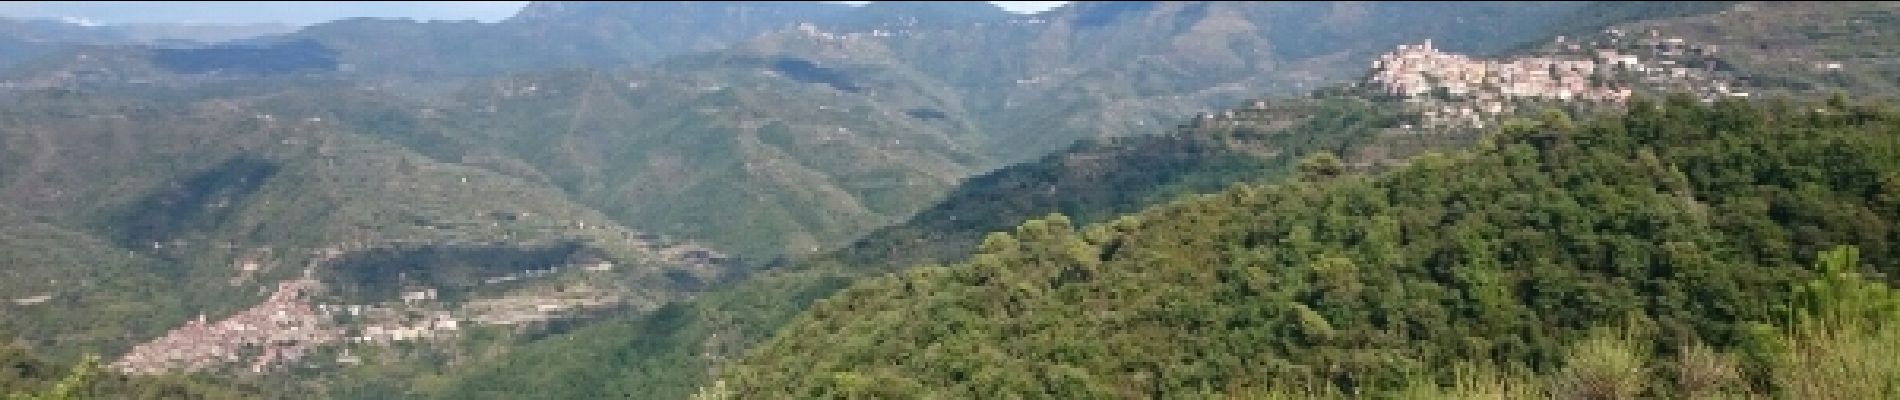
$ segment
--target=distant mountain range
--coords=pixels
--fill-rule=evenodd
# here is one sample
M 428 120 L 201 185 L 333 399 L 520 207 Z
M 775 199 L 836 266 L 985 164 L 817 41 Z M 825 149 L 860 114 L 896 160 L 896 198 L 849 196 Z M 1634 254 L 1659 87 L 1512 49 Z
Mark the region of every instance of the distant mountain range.
M 191 46 L 286 33 L 296 30 L 295 26 L 280 24 L 168 24 L 158 23 L 111 25 L 107 26 L 76 23 L 72 21 L 0 18 L 0 70 L 71 46 L 86 45 L 142 44 L 169 46 Z
M 161 3 L 131 1 L 37 1 L 0 4 L 0 15 L 16 18 L 63 19 L 95 25 L 183 24 L 201 25 L 241 25 L 263 23 L 302 26 L 358 16 L 372 16 L 426 20 L 476 20 L 493 22 L 514 15 L 527 1 L 466 1 L 444 2 L 408 1 L 310 1 L 259 3 L 249 7 L 237 8 L 220 2 L 204 1 L 180 1 Z
M 249 76 L 331 76 L 416 96 L 435 91 L 425 107 L 450 117 L 420 127 L 445 131 L 406 137 L 425 154 L 437 145 L 482 148 L 524 160 L 568 193 L 629 224 L 708 241 L 754 259 L 823 249 L 918 210 L 961 176 L 1036 157 L 1082 138 L 1139 135 L 1171 125 L 1182 115 L 1264 94 L 1293 93 L 1342 77 L 1373 54 L 1412 37 L 1437 37 L 1457 48 L 1482 51 L 1509 48 L 1579 3 L 1508 6 L 1489 3 L 1430 5 L 1372 4 L 1079 3 L 1034 16 L 1013 16 L 985 3 L 878 2 L 860 8 L 822 3 L 653 3 L 535 3 L 502 23 L 422 23 L 393 20 L 350 20 L 318 25 L 270 41 L 203 49 L 81 48 L 60 57 L 77 62 L 39 63 L 15 70 L 15 86 L 40 87 L 78 82 L 106 88 L 135 80 L 155 85 Z M 705 165 L 679 165 L 705 177 L 675 176 L 660 186 L 598 180 L 662 171 L 665 157 L 642 165 L 636 149 L 671 151 L 680 147 L 639 144 L 712 140 L 691 154 L 728 156 L 683 158 Z M 848 135 L 820 142 L 721 142 L 736 132 L 821 128 Z M 795 146 L 870 145 L 865 139 L 886 135 L 844 164 L 822 164 L 840 156 L 786 163 L 766 160 L 823 151 Z M 1464 19 L 1466 24 L 1411 24 L 1409 33 L 1385 28 L 1405 18 Z M 527 70 L 572 65 L 558 73 Z

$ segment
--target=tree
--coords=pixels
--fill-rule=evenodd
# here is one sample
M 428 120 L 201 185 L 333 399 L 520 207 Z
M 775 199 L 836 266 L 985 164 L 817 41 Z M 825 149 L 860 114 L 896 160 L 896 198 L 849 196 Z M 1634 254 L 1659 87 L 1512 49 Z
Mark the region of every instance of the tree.
M 1344 174 L 1344 162 L 1337 156 L 1329 152 L 1321 151 L 1303 159 L 1297 168 L 1300 180 L 1312 182 L 1329 180 Z
M 1815 266 L 1820 276 L 1797 288 L 1796 292 L 1803 305 L 1797 309 L 1796 324 L 1816 324 L 1829 327 L 1838 327 L 1845 324 L 1856 325 L 1867 322 L 1878 323 L 1900 320 L 1900 295 L 1883 283 L 1865 278 L 1858 271 L 1859 250 L 1852 246 L 1838 246 L 1820 254 Z
M 8 400 L 74 400 L 88 398 L 84 396 L 89 390 L 100 373 L 98 356 L 87 355 L 81 363 L 68 372 L 66 376 L 42 394 L 20 393 L 11 395 Z

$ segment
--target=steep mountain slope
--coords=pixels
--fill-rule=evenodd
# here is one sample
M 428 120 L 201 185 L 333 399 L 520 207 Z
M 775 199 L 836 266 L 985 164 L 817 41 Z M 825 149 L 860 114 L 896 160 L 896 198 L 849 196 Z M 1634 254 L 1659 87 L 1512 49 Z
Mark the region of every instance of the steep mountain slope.
M 1179 115 L 1240 102 L 1243 94 L 1278 93 L 1340 77 L 1338 67 L 1382 50 L 1406 35 L 1470 37 L 1473 48 L 1503 48 L 1512 30 L 1533 30 L 1529 22 L 1554 18 L 1574 4 L 1556 4 L 1517 9 L 1458 4 L 1419 8 L 1372 5 L 1367 9 L 1260 4 L 1174 3 L 1135 7 L 1111 16 L 1090 4 L 1002 23 L 904 24 L 862 31 L 834 30 L 821 23 L 767 34 L 726 51 L 671 59 L 643 69 L 526 74 L 479 83 L 494 86 L 463 93 L 455 131 L 474 132 L 493 148 L 527 161 L 575 197 L 629 224 L 705 240 L 752 258 L 807 254 L 838 246 L 874 227 L 893 223 L 925 207 L 958 178 L 1062 148 L 1080 138 L 1129 136 L 1164 131 Z M 1391 33 L 1373 26 L 1407 15 L 1471 19 L 1471 25 L 1418 24 L 1417 32 Z M 1334 31 L 1316 32 L 1292 21 L 1332 15 L 1370 15 L 1371 20 L 1345 18 Z M 1294 51 L 1275 34 L 1304 39 Z M 1219 49 L 1188 46 L 1211 41 L 1229 43 Z M 1280 73 L 1282 68 L 1323 71 L 1327 74 Z M 547 128 L 560 126 L 557 140 L 548 140 Z M 1340 49 L 1316 55 L 1320 46 Z
M 26 345 L 60 359 L 71 359 L 81 354 L 108 351 L 102 343 L 121 343 L 161 332 L 187 313 L 181 299 L 170 293 L 171 281 L 165 272 L 173 265 L 157 258 L 130 252 L 86 233 L 28 220 L 0 207 L 0 245 L 8 250 L 0 253 L 0 265 L 7 265 L 8 279 L 0 283 L 0 308 L 7 317 L 0 319 L 0 332 L 10 332 L 12 338 L 30 338 Z
M 1687 17 L 1722 12 L 1735 6 L 1738 1 L 1638 2 L 1593 1 L 1583 5 L 1563 18 L 1544 33 L 1548 36 L 1535 41 L 1525 42 L 1526 47 L 1545 44 L 1556 36 L 1580 37 L 1594 35 L 1606 27 L 1643 21 Z
M 1658 342 L 1705 341 L 1721 349 L 1738 349 L 1757 337 L 1753 325 L 1785 319 L 1790 286 L 1805 279 L 1819 250 L 1846 243 L 1861 248 L 1868 272 L 1894 273 L 1900 191 L 1900 117 L 1893 109 L 1855 106 L 1763 105 L 1727 101 L 1708 107 L 1682 96 L 1662 105 L 1635 103 L 1629 116 L 1593 119 L 1576 126 L 1560 116 L 1515 126 L 1473 154 L 1424 159 L 1388 174 L 1362 178 L 1313 169 L 1304 183 L 1245 187 L 1155 208 L 1115 222 L 1077 228 L 1060 215 L 1024 224 L 1013 234 L 992 234 L 968 262 L 864 281 L 817 305 L 723 377 L 739 397 L 1085 396 L 1261 395 L 1263 390 L 1316 385 L 1359 395 L 1400 390 L 1412 373 L 1451 378 L 1444 365 L 1464 359 L 1548 371 L 1564 365 L 1564 350 L 1594 327 L 1624 324 L 1655 331 Z
M 59 349 L 55 356 L 85 352 L 114 355 L 192 317 L 233 315 L 267 298 L 270 286 L 303 279 L 330 291 L 309 299 L 318 305 L 400 303 L 398 293 L 428 291 L 455 318 L 476 322 L 561 319 L 568 311 L 527 315 L 485 306 L 484 301 L 557 301 L 557 311 L 589 307 L 647 309 L 688 295 L 701 286 L 724 279 L 731 266 L 719 252 L 632 230 L 569 200 L 558 189 L 466 165 L 442 163 L 291 106 L 320 101 L 332 107 L 349 100 L 347 96 L 298 98 L 312 92 L 254 93 L 249 98 L 209 97 L 155 93 L 137 98 L 69 91 L 29 93 L 9 101 L 0 120 L 0 204 L 5 204 L 8 275 L 21 278 L 0 286 L 0 298 L 8 299 L 5 323 L 30 343 Z M 568 305 L 543 293 L 562 288 L 569 296 L 587 293 L 587 307 Z M 570 264 L 589 271 L 551 274 Z M 559 279 L 522 279 L 552 275 Z
M 1355 97 L 1320 97 L 1260 100 L 1222 114 L 1233 116 L 1216 123 L 1192 123 L 1177 128 L 1170 134 L 1087 140 L 1033 162 L 1014 165 L 965 180 L 933 206 L 912 216 L 903 223 L 876 230 L 847 247 L 831 254 L 836 261 L 855 266 L 902 268 L 917 264 L 943 262 L 962 257 L 988 232 L 1006 230 L 1024 221 L 1052 213 L 1062 213 L 1086 221 L 1103 221 L 1181 196 L 1218 191 L 1237 182 L 1277 179 L 1292 170 L 1298 158 L 1317 152 L 1345 152 L 1396 123 L 1397 114 L 1382 112 L 1381 105 Z
M 1177 135 L 1120 138 L 1081 144 L 1037 162 L 1005 168 L 964 182 L 939 204 L 912 217 L 909 222 L 876 231 L 847 249 L 790 264 L 790 268 L 760 273 L 740 285 L 721 289 L 655 317 L 612 321 L 567 336 L 576 342 L 549 341 L 532 345 L 502 365 L 530 365 L 546 374 L 520 375 L 507 368 L 488 366 L 454 380 L 467 384 L 447 397 L 505 396 L 518 388 L 555 387 L 567 379 L 608 380 L 624 384 L 602 393 L 641 393 L 652 396 L 677 396 L 685 393 L 678 384 L 701 380 L 703 368 L 673 368 L 661 375 L 644 368 L 603 368 L 596 365 L 718 365 L 747 348 L 805 304 L 868 272 L 907 267 L 910 263 L 952 260 L 968 253 L 978 236 L 1047 212 L 1077 213 L 1083 221 L 1095 221 L 1178 194 L 1213 190 L 1235 181 L 1272 180 L 1293 169 L 1292 161 L 1321 149 L 1345 155 L 1346 169 L 1405 163 L 1409 155 L 1473 144 L 1484 130 L 1467 125 L 1422 126 L 1435 118 L 1421 114 L 1456 104 L 1421 98 L 1401 102 L 1365 87 L 1325 89 L 1321 98 L 1363 96 L 1379 100 L 1369 106 L 1378 113 L 1340 113 L 1330 117 L 1299 102 L 1277 100 L 1193 118 Z M 1689 80 L 1610 76 L 1603 83 L 1650 93 L 1687 89 L 1707 91 Z M 1530 116 L 1547 107 L 1570 108 L 1564 101 L 1529 99 L 1513 106 Z M 864 37 L 839 39 L 817 32 L 804 34 L 810 40 L 838 40 L 837 50 L 864 45 Z M 1567 57 L 1575 51 L 1540 51 L 1501 60 L 1507 63 L 1546 57 Z M 1282 130 L 1290 133 L 1251 140 L 1227 141 L 1254 132 Z M 612 355 L 611 360 L 562 365 L 553 361 L 570 358 L 595 359 L 595 355 Z M 797 40 L 761 41 L 763 49 L 796 47 Z M 1674 59 L 1641 52 L 1645 65 Z M 627 335 L 638 335 L 640 340 L 622 340 Z
M 1498 4 L 1490 3 L 1245 3 L 1223 2 L 1078 2 L 1045 13 L 994 23 L 948 29 L 908 28 L 880 34 L 825 30 L 768 36 L 745 44 L 743 48 L 766 53 L 789 53 L 819 60 L 853 59 L 860 63 L 902 65 L 953 89 L 986 136 L 975 145 L 1002 164 L 1026 161 L 1082 138 L 1150 134 L 1173 124 L 1177 117 L 1259 96 L 1302 93 L 1351 76 L 1373 56 L 1397 44 L 1432 38 L 1459 43 L 1458 51 L 1497 51 L 1538 35 L 1544 24 L 1562 17 L 1579 3 Z
M 90 47 L 91 57 L 114 59 L 110 64 L 67 59 L 16 67 L 13 74 L 23 80 L 43 80 L 74 71 L 95 70 L 109 82 L 146 82 L 198 78 L 212 70 L 225 75 L 282 74 L 293 71 L 258 69 L 255 64 L 276 62 L 273 57 L 229 57 L 230 50 L 268 48 L 297 44 L 334 54 L 335 62 L 316 66 L 313 70 L 331 75 L 392 82 L 453 80 L 514 72 L 585 66 L 608 67 L 645 64 L 673 56 L 720 49 L 767 32 L 789 29 L 800 23 L 865 30 L 914 25 L 965 24 L 1004 20 L 1009 14 L 987 3 L 893 2 L 867 8 L 820 2 L 553 2 L 532 2 L 513 17 L 495 24 L 470 21 L 416 21 L 404 19 L 353 18 L 318 24 L 287 33 L 232 41 L 221 51 L 201 51 L 189 55 L 204 46 L 192 42 L 144 40 L 168 32 L 194 33 L 189 27 L 139 26 L 89 28 L 48 22 L 0 23 L 0 32 L 33 34 L 28 36 L 0 34 L 0 50 L 17 56 L 0 67 L 36 58 L 59 48 L 41 38 L 55 32 L 67 38 L 86 33 L 85 39 L 59 42 L 69 45 L 150 44 L 146 46 Z M 183 57 L 202 68 L 180 68 L 164 61 L 163 57 Z
M 706 383 L 707 373 L 741 354 L 812 302 L 832 294 L 854 279 L 880 274 L 911 262 L 961 257 L 969 249 L 952 247 L 967 239 L 1051 211 L 1136 209 L 1171 199 L 1177 194 L 1216 190 L 1234 182 L 1281 177 L 1300 153 L 1337 150 L 1392 122 L 1375 105 L 1348 98 L 1270 100 L 1236 110 L 1241 117 L 1221 124 L 1182 127 L 1177 134 L 1121 138 L 1081 144 L 1037 162 L 1007 167 L 963 182 L 946 202 L 901 224 L 872 233 L 857 245 L 752 274 L 743 281 L 708 291 L 702 297 L 665 307 L 651 315 L 605 321 L 559 337 L 528 344 L 512 355 L 466 367 L 431 370 L 450 381 L 442 390 L 421 392 L 441 398 L 506 398 L 528 393 L 557 393 L 556 397 L 621 397 L 682 398 Z M 367 388 L 354 393 L 359 399 L 389 395 Z M 1090 193 L 1085 196 L 1051 196 L 1047 186 L 1057 186 L 1059 193 Z M 903 248 L 894 260 L 886 246 Z M 378 381 L 376 385 L 405 387 L 402 383 Z M 612 382 L 607 385 L 579 385 L 574 382 Z M 1115 214 L 1090 213 L 1105 219 Z M 952 221 L 946 214 L 967 216 Z
M 452 22 L 417 23 L 405 20 L 352 19 L 312 26 L 285 39 L 312 39 L 337 49 L 351 72 L 365 74 L 475 75 L 555 67 L 628 65 L 653 62 L 670 56 L 721 49 L 760 34 L 783 29 L 802 23 L 867 30 L 907 21 L 927 21 L 931 24 L 1001 21 L 1009 15 L 995 6 L 979 2 L 936 4 L 932 2 L 899 2 L 861 8 L 826 2 L 575 2 L 531 2 L 514 17 L 498 23 Z
M 820 63 L 798 58 L 721 55 L 670 61 L 667 68 L 608 71 L 583 70 L 519 75 L 474 85 L 456 96 L 453 107 L 444 109 L 439 132 L 472 148 L 522 160 L 535 171 L 529 176 L 563 188 L 572 198 L 605 211 L 618 220 L 673 235 L 706 240 L 746 257 L 766 258 L 821 250 L 915 211 L 963 175 L 981 158 L 956 140 L 973 134 L 972 124 L 961 116 L 922 115 L 929 110 L 954 109 L 933 92 L 939 88 L 878 66 Z
M 1722 12 L 1677 18 L 1650 20 L 1616 26 L 1618 30 L 1629 35 L 1682 40 L 1709 45 L 1718 49 L 1714 54 L 1774 93 L 1814 94 L 1838 91 L 1867 96 L 1889 96 L 1896 89 L 1895 79 L 1900 76 L 1900 64 L 1894 61 L 1900 54 L 1899 32 L 1895 22 L 1900 20 L 1900 7 L 1890 2 L 1844 2 L 1823 7 L 1813 4 L 1770 2 L 1742 2 Z
M 88 49 L 43 60 L 19 72 L 17 87 L 60 87 L 79 82 L 147 81 L 153 85 L 304 75 L 347 77 L 427 102 L 444 119 L 415 129 L 488 159 L 512 159 L 527 163 L 494 169 L 562 188 L 568 195 L 625 223 L 676 236 L 698 238 L 752 259 L 804 254 L 831 248 L 920 211 L 959 178 L 1061 149 L 1078 139 L 1153 134 L 1180 116 L 1264 94 L 1283 94 L 1318 86 L 1397 42 L 1417 37 L 1461 38 L 1471 49 L 1502 49 L 1578 4 L 1554 3 L 1514 7 L 1482 3 L 1398 4 L 1190 3 L 1078 4 L 1035 16 L 1003 17 L 992 6 L 901 3 L 852 8 L 839 5 L 723 3 L 537 4 L 501 24 L 355 20 L 322 25 L 263 44 L 200 49 Z M 586 68 L 467 80 L 471 89 L 452 96 L 402 79 L 473 75 L 561 65 L 612 65 L 735 43 L 734 49 L 713 54 L 675 57 L 646 68 Z M 683 23 L 718 27 L 716 33 L 663 29 L 706 41 L 666 40 L 687 47 L 641 50 L 643 32 Z M 395 140 L 433 157 L 453 153 L 404 136 Z M 1464 22 L 1443 24 L 1399 23 L 1421 18 Z M 372 61 L 418 63 L 412 66 L 372 65 Z

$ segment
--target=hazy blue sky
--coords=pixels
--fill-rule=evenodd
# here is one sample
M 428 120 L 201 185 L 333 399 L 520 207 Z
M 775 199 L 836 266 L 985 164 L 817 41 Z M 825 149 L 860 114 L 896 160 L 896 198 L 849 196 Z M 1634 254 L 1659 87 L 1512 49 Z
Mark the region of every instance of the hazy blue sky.
M 1021 13 L 1031 13 L 1043 11 L 1067 3 L 1067 1 L 991 1 L 1004 9 L 1014 12 Z
M 70 18 L 74 20 L 110 24 L 167 22 L 176 23 L 253 23 L 272 22 L 302 25 L 349 17 L 383 17 L 396 18 L 497 21 L 512 15 L 527 1 L 336 1 L 332 2 L 312 1 L 220 2 L 202 1 L 148 2 L 114 1 L 0 1 L 0 16 L 22 18 Z M 995 1 L 999 6 L 1014 12 L 1037 12 L 1067 3 L 1063 1 Z

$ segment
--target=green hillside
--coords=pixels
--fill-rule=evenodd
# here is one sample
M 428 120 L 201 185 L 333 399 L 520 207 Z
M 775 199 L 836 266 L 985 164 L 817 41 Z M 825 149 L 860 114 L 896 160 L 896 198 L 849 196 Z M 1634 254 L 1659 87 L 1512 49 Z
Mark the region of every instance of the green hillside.
M 1750 361 L 1766 357 L 1761 330 L 1789 317 L 1792 285 L 1808 280 L 1820 251 L 1842 244 L 1860 248 L 1863 271 L 1893 276 L 1900 192 L 1900 114 L 1891 108 L 1726 102 L 1705 106 L 1681 97 L 1661 104 L 1634 104 L 1628 116 L 1592 118 L 1575 124 L 1560 116 L 1537 122 L 1519 121 L 1470 154 L 1425 157 L 1411 166 L 1375 176 L 1340 175 L 1334 168 L 1308 168 L 1296 184 L 1247 186 L 1155 208 L 1117 221 L 1076 228 L 1061 215 L 1024 224 L 1013 234 L 992 234 L 969 261 L 864 281 L 815 306 L 721 377 L 739 397 L 1092 397 L 1234 395 L 1301 388 L 1367 394 L 1404 390 L 1412 379 L 1453 379 L 1446 365 L 1462 361 L 1549 373 L 1580 359 L 1565 353 L 1597 328 L 1617 326 L 1653 334 L 1652 358 L 1674 353 L 1679 343 L 1702 342 Z M 1669 398 L 1681 388 L 1662 382 L 1640 393 Z M 1763 379 L 1751 387 L 1764 393 L 1792 389 Z M 1753 374 L 1775 366 L 1753 361 L 1743 364 Z
M 1900 85 L 1900 62 L 1900 23 L 1900 6 L 1889 2 L 1846 2 L 1826 5 L 1777 2 L 1744 2 L 1724 12 L 1676 18 L 1648 20 L 1616 26 L 1633 35 L 1648 35 L 1651 30 L 1660 38 L 1678 38 L 1718 46 L 1716 55 L 1750 76 L 1760 84 L 1779 92 L 1810 93 L 1845 92 L 1859 96 L 1889 98 Z
M 419 128 L 382 126 L 369 132 L 434 129 L 465 153 L 446 152 L 437 157 L 512 157 L 528 164 L 495 169 L 554 184 L 576 199 L 628 225 L 703 241 L 752 259 L 808 255 L 843 245 L 875 228 L 896 223 L 936 202 L 958 179 L 1065 148 L 1078 139 L 1154 134 L 1194 111 L 1232 104 L 1258 94 L 1295 93 L 1344 76 L 1373 54 L 1416 36 L 1456 39 L 1474 49 L 1500 49 L 1578 5 L 1564 2 L 1514 8 L 1470 3 L 1433 7 L 1375 4 L 1366 8 L 1268 4 L 1174 3 L 1110 12 L 1107 5 L 1081 4 L 1034 18 L 994 19 L 993 10 L 975 6 L 938 10 L 927 4 L 880 4 L 826 18 L 789 11 L 805 6 L 736 4 L 718 6 L 549 4 L 532 7 L 514 20 L 497 26 L 471 24 L 466 28 L 493 30 L 574 19 L 620 28 L 630 9 L 658 12 L 675 8 L 687 18 L 718 18 L 710 8 L 772 9 L 759 15 L 814 23 L 810 28 L 767 30 L 726 50 L 662 58 L 643 68 L 598 67 L 522 73 L 477 80 L 436 106 L 442 117 Z M 1402 32 L 1383 29 L 1400 18 L 1441 18 L 1472 20 L 1468 25 L 1410 24 Z M 1293 20 L 1337 18 L 1337 26 L 1297 28 Z M 908 23 L 919 15 L 949 14 L 932 23 Z M 1184 42 L 1227 42 L 1221 49 L 1186 46 Z M 431 156 L 432 143 L 404 142 Z M 358 37 L 337 43 L 387 44 Z M 460 68 L 467 63 L 441 62 L 428 65 Z M 336 26 L 311 31 L 357 32 Z
M 984 169 L 1033 160 L 1085 138 L 1148 135 L 1164 131 L 1181 117 L 1263 96 L 1299 95 L 1355 76 L 1373 56 L 1396 45 L 1431 38 L 1456 45 L 1458 51 L 1491 53 L 1539 36 L 1547 23 L 1563 18 L 1581 2 L 1512 3 L 1406 2 L 1341 3 L 1231 2 L 1078 2 L 1043 13 L 977 27 L 943 28 L 908 28 L 882 37 L 835 31 L 833 37 L 792 34 L 769 35 L 741 45 L 740 49 L 798 54 L 812 59 L 898 65 L 941 83 L 953 93 L 984 135 L 972 146 L 995 161 Z M 1455 23 L 1418 23 L 1426 21 L 1459 21 Z
M 85 352 L 121 351 L 128 341 L 162 332 L 188 313 L 178 296 L 170 292 L 170 274 L 178 269 L 175 264 L 126 250 L 88 234 L 28 220 L 0 207 L 0 249 L 0 265 L 8 265 L 7 278 L 0 285 L 0 310 L 7 316 L 0 319 L 0 332 L 10 332 L 14 338 L 31 338 L 25 345 L 61 359 L 71 359 Z
M 711 289 L 694 299 L 665 307 L 651 315 L 610 319 L 576 331 L 523 346 L 519 352 L 464 368 L 447 368 L 434 373 L 447 380 L 440 391 L 419 391 L 440 398 L 509 398 L 532 392 L 558 397 L 616 397 L 683 398 L 707 382 L 708 373 L 749 349 L 813 302 L 833 294 L 853 280 L 908 266 L 905 262 L 957 258 L 968 253 L 959 243 L 1049 212 L 1074 209 L 1100 210 L 1099 219 L 1113 218 L 1112 210 L 1136 210 L 1190 193 L 1213 191 L 1241 181 L 1274 179 L 1292 170 L 1298 155 L 1314 151 L 1336 151 L 1392 122 L 1375 104 L 1349 98 L 1275 100 L 1237 110 L 1238 117 L 1224 124 L 1182 127 L 1173 135 L 1120 138 L 1081 144 L 1036 162 L 1010 166 L 963 182 L 947 200 L 901 224 L 872 233 L 856 245 L 751 274 L 739 282 Z M 345 397 L 368 398 L 390 395 L 370 386 Z M 1061 193 L 1090 195 L 1050 195 L 1049 184 Z M 894 260 L 889 247 L 904 247 Z M 614 382 L 610 385 L 578 385 L 582 382 Z M 968 217 L 949 220 L 947 214 Z
M 33 60 L 5 75 L 21 87 L 79 87 L 118 91 L 154 86 L 232 86 L 309 76 L 310 94 L 399 104 L 353 109 L 359 101 L 294 106 L 440 161 L 473 165 L 562 189 L 567 196 L 631 227 L 700 240 L 747 258 L 802 256 L 832 249 L 930 206 L 961 178 L 1063 149 L 1080 139 L 1149 135 L 1164 131 L 1183 115 L 1264 95 L 1300 93 L 1345 77 L 1391 45 L 1430 36 L 1475 51 L 1504 49 L 1581 4 L 1399 3 L 1331 4 L 1183 2 L 1122 5 L 1081 3 L 1033 16 L 1010 16 L 989 5 L 897 2 L 859 8 L 819 3 L 622 4 L 549 2 L 532 4 L 511 20 L 495 24 L 361 19 L 322 24 L 280 38 L 207 49 L 149 49 L 133 46 L 76 48 Z M 1419 19 L 1464 21 L 1457 24 L 1401 23 Z
M 1606 27 L 1644 21 L 1688 17 L 1722 12 L 1735 6 L 1738 1 L 1683 1 L 1637 2 L 1594 1 L 1583 5 L 1568 15 L 1546 32 L 1547 37 L 1534 41 L 1525 41 L 1523 47 L 1512 49 L 1516 51 L 1527 50 L 1557 36 L 1584 37 L 1597 34 Z
M 872 232 L 848 247 L 832 253 L 828 260 L 863 267 L 902 268 L 921 263 L 945 262 L 964 256 L 989 232 L 1008 230 L 1019 223 L 1052 213 L 1071 215 L 1082 221 L 1104 221 L 1182 196 L 1219 191 L 1238 182 L 1267 180 L 1286 175 L 1302 156 L 1317 152 L 1345 152 L 1396 123 L 1397 115 L 1381 109 L 1380 104 L 1353 97 L 1320 96 L 1266 101 L 1224 112 L 1235 116 L 1215 122 L 1185 124 L 1168 135 L 1122 137 L 1087 140 L 1033 162 L 1014 165 L 966 180 L 936 204 L 901 223 Z
M 421 23 L 404 20 L 352 19 L 316 25 L 283 37 L 287 39 L 312 39 L 338 50 L 342 62 L 352 65 L 346 73 L 364 75 L 479 76 L 505 72 L 580 66 L 612 66 L 648 64 L 671 56 L 722 49 L 768 32 L 786 30 L 804 22 L 826 27 L 845 26 L 862 29 L 884 28 L 904 20 L 938 20 L 943 23 L 967 23 L 999 21 L 1008 16 L 1001 9 L 983 4 L 932 7 L 928 4 L 897 4 L 860 8 L 825 2 L 592 2 L 548 1 L 530 3 L 512 18 L 496 23 L 460 22 Z
M 913 117 L 907 110 L 952 108 L 930 94 L 931 87 L 878 66 L 812 63 L 799 58 L 732 55 L 679 60 L 677 69 L 645 69 L 615 72 L 583 70 L 521 75 L 484 82 L 461 92 L 432 124 L 436 133 L 472 150 L 462 157 L 489 155 L 517 159 L 528 168 L 521 176 L 543 180 L 623 223 L 672 235 L 703 240 L 746 257 L 763 258 L 827 249 L 864 231 L 888 223 L 927 204 L 980 158 L 955 140 L 972 132 L 967 122 Z
M 233 98 L 174 92 L 134 96 L 68 91 L 36 92 L 8 100 L 0 121 L 0 213 L 0 258 L 13 278 L 0 285 L 1 326 L 45 354 L 66 361 L 80 353 L 115 355 L 201 314 L 216 318 L 259 302 L 277 282 L 310 274 L 332 285 L 329 302 L 370 303 L 394 300 L 399 285 L 438 287 L 459 302 L 467 290 L 489 297 L 522 295 L 539 289 L 536 283 L 475 290 L 481 279 L 593 258 L 626 265 L 593 287 L 612 292 L 632 309 L 651 308 L 728 277 L 730 265 L 681 259 L 681 243 L 625 228 L 597 211 L 569 201 L 559 189 L 471 166 L 439 162 L 294 105 L 322 99 L 341 109 L 351 99 L 293 90 Z

